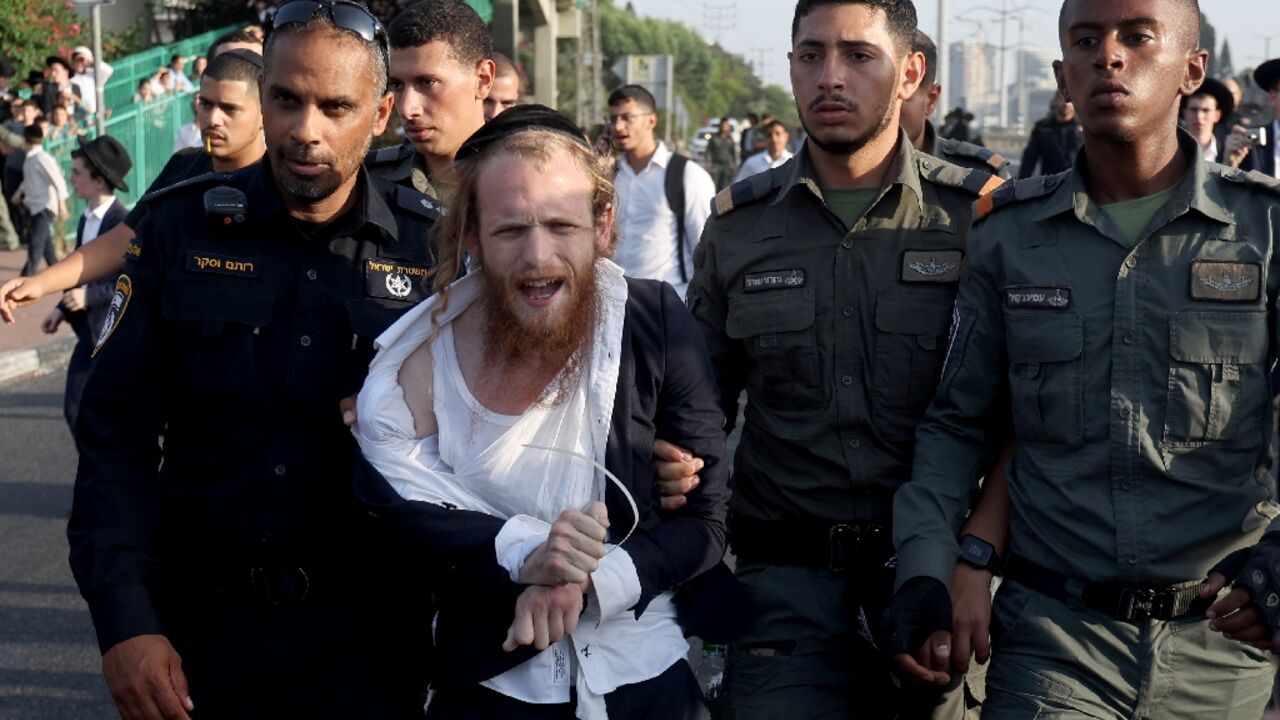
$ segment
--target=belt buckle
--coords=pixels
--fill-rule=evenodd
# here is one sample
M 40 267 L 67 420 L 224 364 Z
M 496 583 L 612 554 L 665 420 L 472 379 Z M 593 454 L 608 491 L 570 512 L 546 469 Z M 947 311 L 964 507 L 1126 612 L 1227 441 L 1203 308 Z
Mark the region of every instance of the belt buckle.
M 303 568 L 286 568 L 281 570 L 257 567 L 250 569 L 249 578 L 251 592 L 265 601 L 266 605 L 272 607 L 301 603 L 310 593 L 310 578 Z M 288 576 L 294 581 L 284 588 L 284 583 L 273 582 L 273 576 L 280 578 Z M 296 589 L 300 587 L 300 592 Z
M 1168 614 L 1168 599 L 1165 593 L 1161 593 L 1153 588 L 1126 588 L 1121 594 L 1118 619 L 1126 621 L 1152 619 Z
M 848 571 L 855 544 L 860 540 L 860 529 L 856 526 L 841 523 L 832 526 L 828 532 L 828 569 L 834 573 L 843 573 Z

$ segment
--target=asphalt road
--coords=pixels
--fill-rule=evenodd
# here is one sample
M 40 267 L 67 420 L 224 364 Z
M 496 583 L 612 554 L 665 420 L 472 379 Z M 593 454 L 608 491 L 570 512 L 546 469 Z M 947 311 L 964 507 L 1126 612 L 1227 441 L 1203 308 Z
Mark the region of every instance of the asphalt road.
M 50 375 L 0 384 L 0 720 L 85 720 L 117 717 L 100 674 L 100 660 L 87 607 L 77 591 L 67 563 L 66 520 L 70 509 L 76 461 L 75 449 L 61 412 L 65 372 Z

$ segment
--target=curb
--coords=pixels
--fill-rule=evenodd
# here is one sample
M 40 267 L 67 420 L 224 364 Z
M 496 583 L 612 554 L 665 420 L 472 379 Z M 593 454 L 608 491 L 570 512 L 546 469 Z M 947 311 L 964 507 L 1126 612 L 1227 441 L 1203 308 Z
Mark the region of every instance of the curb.
M 69 359 L 76 343 L 76 335 L 67 335 L 34 347 L 0 352 L 0 383 L 41 372 L 48 372 L 65 366 Z

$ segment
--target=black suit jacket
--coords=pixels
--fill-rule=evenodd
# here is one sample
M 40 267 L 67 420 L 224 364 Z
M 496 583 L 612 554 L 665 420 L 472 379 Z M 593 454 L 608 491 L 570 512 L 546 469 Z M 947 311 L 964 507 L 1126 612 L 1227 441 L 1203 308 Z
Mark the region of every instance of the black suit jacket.
M 662 282 L 629 279 L 619 378 L 606 453 L 606 465 L 629 489 L 641 514 L 639 526 L 624 547 L 635 562 L 642 595 L 634 610 L 638 617 L 657 594 L 680 587 L 676 601 L 685 633 L 727 640 L 744 628 L 753 615 L 748 601 L 721 560 L 725 550 L 729 466 L 718 391 L 701 332 L 671 287 Z M 356 493 L 378 520 L 407 568 L 429 566 L 439 607 L 432 679 L 436 688 L 472 684 L 494 677 L 538 654 L 531 646 L 507 654 L 500 648 L 513 617 L 515 600 L 526 586 L 513 582 L 495 558 L 495 540 L 505 521 L 499 517 L 402 499 L 367 461 L 357 455 L 355 477 Z M 672 513 L 661 510 L 655 490 L 651 448 L 656 436 L 683 446 L 705 461 L 700 484 L 688 497 L 687 505 Z M 609 482 L 606 495 L 612 542 L 617 542 L 631 525 L 632 514 L 622 493 Z
M 96 345 L 114 291 L 115 279 L 114 275 L 109 278 L 86 285 L 86 310 L 73 312 L 64 311 L 64 315 L 76 333 L 79 341 Z M 127 216 L 127 210 L 117 198 L 109 208 L 103 218 L 98 233 L 100 237 L 124 221 Z M 78 224 L 76 236 L 76 248 L 81 247 L 85 243 L 84 232 L 86 221 L 83 213 Z

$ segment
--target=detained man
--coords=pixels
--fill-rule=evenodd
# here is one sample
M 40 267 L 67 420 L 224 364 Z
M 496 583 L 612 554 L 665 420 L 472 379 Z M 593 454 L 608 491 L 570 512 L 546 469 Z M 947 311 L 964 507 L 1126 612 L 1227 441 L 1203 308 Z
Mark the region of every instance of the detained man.
M 613 236 L 613 189 L 577 126 L 548 108 L 533 105 L 509 109 L 470 138 L 459 151 L 457 192 L 442 229 L 433 296 L 385 332 L 359 400 L 356 434 L 367 462 L 357 462 L 357 492 L 403 546 L 415 551 L 437 587 L 436 660 L 428 718 L 687 718 L 701 712 L 701 693 L 686 661 L 686 635 L 708 629 L 686 620 L 701 608 L 735 605 L 694 579 L 717 566 L 724 552 L 728 464 L 716 387 L 701 335 L 673 288 L 663 282 L 629 279 L 608 258 Z M 655 433 L 679 443 L 704 461 L 700 484 L 676 512 L 659 512 L 650 457 Z M 478 268 L 458 281 L 467 255 Z

